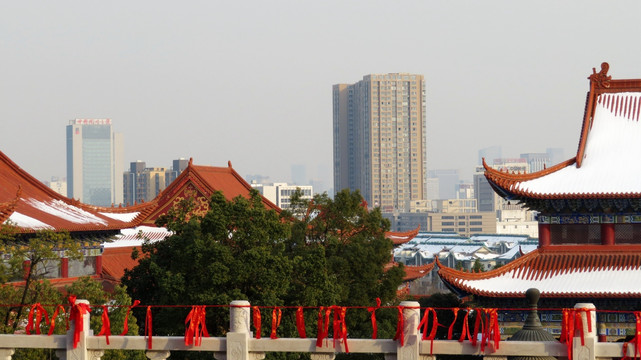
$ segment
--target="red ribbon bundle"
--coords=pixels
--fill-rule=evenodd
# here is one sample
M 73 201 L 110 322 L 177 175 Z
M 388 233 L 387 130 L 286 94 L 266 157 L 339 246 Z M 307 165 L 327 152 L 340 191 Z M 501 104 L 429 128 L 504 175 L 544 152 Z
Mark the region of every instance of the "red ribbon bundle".
M 485 325 L 483 329 L 483 333 L 481 345 L 481 351 L 485 351 L 485 345 L 489 343 L 491 338 L 494 343 L 494 350 L 499 349 L 500 337 L 500 330 L 498 320 L 498 312 L 496 308 L 492 308 L 490 309 L 484 309 L 484 313 L 486 317 Z
M 560 337 L 560 342 L 565 343 L 567 348 L 568 358 L 571 359 L 572 355 L 573 341 L 575 330 L 579 331 L 581 339 L 581 345 L 584 346 L 585 342 L 582 319 L 581 313 L 585 312 L 588 326 L 588 331 L 591 331 L 590 309 L 583 308 L 581 309 L 563 309 L 562 316 L 562 329 Z
M 321 306 L 319 310 L 318 317 L 318 323 L 317 338 L 316 347 L 322 347 L 322 343 L 323 339 L 327 337 L 329 329 L 329 319 L 331 312 L 331 307 L 323 307 Z
M 186 346 L 194 345 L 196 346 L 200 346 L 202 341 L 202 336 L 209 337 L 205 322 L 206 318 L 206 307 L 202 305 L 198 306 L 192 306 L 192 308 L 185 320 L 186 327 L 184 341 Z
M 122 337 L 128 333 L 128 319 L 131 309 L 139 305 L 140 303 L 140 301 L 139 300 L 135 300 L 132 305 L 128 307 L 126 314 L 126 316 L 124 322 L 123 331 L 121 334 Z
M 635 336 L 629 341 L 624 343 L 623 348 L 623 356 L 622 360 L 626 360 L 630 358 L 627 356 L 628 348 L 629 344 L 633 344 L 635 349 L 633 358 L 641 357 L 641 349 L 638 348 L 641 344 L 641 311 L 635 311 L 634 313 L 636 321 Z
M 145 336 L 147 340 L 148 349 L 152 349 L 152 319 L 151 306 L 148 306 L 147 309 L 146 313 L 145 326 Z
M 73 348 L 76 348 L 80 338 L 80 332 L 84 331 L 83 320 L 83 316 L 90 311 L 90 307 L 84 303 L 80 303 L 76 304 L 76 296 L 69 296 L 69 301 L 71 304 L 71 308 L 69 318 L 74 324 Z
M 349 353 L 347 341 L 347 329 L 345 321 L 346 307 L 332 306 L 333 311 L 334 309 L 333 328 L 333 345 L 335 349 L 337 340 L 342 341 L 345 347 L 345 352 Z
M 418 327 L 419 331 L 423 326 L 422 336 L 422 340 L 431 340 L 430 352 L 431 356 L 433 352 L 433 343 L 436 336 L 437 329 L 439 325 L 435 309 L 431 308 L 427 308 L 424 313 L 424 315 Z M 427 333 L 430 311 L 432 314 L 432 328 L 428 337 Z
M 260 340 L 261 336 L 261 326 L 262 328 L 261 319 L 261 315 L 260 310 L 257 306 L 253 306 L 252 309 L 252 313 L 253 325 L 255 329 L 256 333 L 255 338 Z
M 300 338 L 306 338 L 305 322 L 304 321 L 303 307 L 298 307 L 296 311 L 296 325 L 298 333 Z
M 404 318 L 403 313 L 404 307 L 400 306 L 398 306 L 398 315 L 397 328 L 396 333 L 393 339 L 393 340 L 397 340 L 399 341 L 401 346 L 404 346 Z
M 50 327 L 48 334 L 49 336 L 53 334 L 55 327 L 55 321 L 58 315 L 58 311 L 61 310 L 62 310 L 63 313 L 66 313 L 64 308 L 62 305 L 58 305 L 55 310 L 51 318 Z M 68 318 L 67 320 L 67 330 L 68 328 Z
M 49 323 L 47 311 L 42 307 L 40 303 L 35 303 L 37 304 L 32 305 L 31 309 L 28 315 L 28 323 L 25 330 L 28 335 L 30 335 L 32 330 L 35 328 L 36 333 L 37 334 L 41 334 L 41 329 L 40 331 L 41 322 L 44 315 L 45 322 Z M 34 315 L 35 317 L 35 327 L 34 326 Z
M 270 336 L 271 339 L 277 339 L 277 329 L 279 326 L 281 321 L 282 313 L 281 309 L 277 307 L 275 307 L 272 312 L 272 324 Z
M 372 329 L 373 329 L 372 334 L 372 339 L 377 339 L 377 324 L 376 317 L 375 313 L 377 309 L 379 309 L 381 305 L 381 301 L 380 298 L 376 298 L 376 303 L 377 303 L 376 307 L 369 307 L 367 310 L 371 313 L 371 317 Z
M 110 344 L 109 337 L 111 334 L 110 325 L 110 321 L 108 315 L 108 309 L 106 305 L 103 305 L 102 308 L 103 308 L 102 319 L 102 325 L 100 333 L 97 335 L 105 335 L 106 339 L 106 343 L 109 345 Z

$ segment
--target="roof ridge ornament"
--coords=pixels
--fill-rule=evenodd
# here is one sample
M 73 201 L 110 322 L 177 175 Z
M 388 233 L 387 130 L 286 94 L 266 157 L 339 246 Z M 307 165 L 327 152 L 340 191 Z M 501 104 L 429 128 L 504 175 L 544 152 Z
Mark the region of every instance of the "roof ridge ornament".
M 609 69 L 609 65 L 606 61 L 601 64 L 601 70 L 597 73 L 595 68 L 593 68 L 593 73 L 587 78 L 592 82 L 596 88 L 609 88 L 610 84 L 611 76 L 608 76 L 607 73 Z

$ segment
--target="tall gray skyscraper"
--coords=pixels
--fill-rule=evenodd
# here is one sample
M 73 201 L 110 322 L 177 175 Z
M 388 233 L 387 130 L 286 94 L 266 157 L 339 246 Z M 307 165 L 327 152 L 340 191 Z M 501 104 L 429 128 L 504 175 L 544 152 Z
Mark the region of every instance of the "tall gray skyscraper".
M 370 206 L 379 206 L 383 212 L 408 211 L 411 200 L 421 200 L 426 198 L 426 138 L 425 102 L 425 83 L 422 75 L 403 73 L 373 74 L 364 76 L 362 80 L 354 84 L 338 84 L 333 86 L 333 127 L 334 191 L 338 192 L 343 189 L 359 190 Z
M 88 204 L 100 206 L 109 206 L 123 203 L 123 177 L 124 165 L 123 142 L 122 134 L 113 132 L 111 119 L 76 119 L 71 121 L 66 128 L 67 150 L 67 196 Z

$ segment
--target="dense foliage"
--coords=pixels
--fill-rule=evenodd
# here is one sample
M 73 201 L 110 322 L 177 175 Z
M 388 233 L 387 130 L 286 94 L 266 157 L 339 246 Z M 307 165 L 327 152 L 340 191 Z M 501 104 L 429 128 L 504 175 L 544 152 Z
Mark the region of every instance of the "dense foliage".
M 59 264 L 59 251 L 65 251 L 65 256 L 70 259 L 82 259 L 82 253 L 80 243 L 71 238 L 70 233 L 41 230 L 31 234 L 23 234 L 10 224 L 2 224 L 0 228 L 0 252 L 5 260 L 4 266 L 0 266 L 0 284 L 5 284 L 9 281 L 23 281 L 12 285 L 0 286 L 0 320 L 0 333 L 24 332 L 31 306 L 39 303 L 51 318 L 56 312 L 57 305 L 69 303 L 63 294 L 74 294 L 80 299 L 87 299 L 94 306 L 92 310 L 91 326 L 95 334 L 99 334 L 101 327 L 102 305 L 110 305 L 109 311 L 112 333 L 118 334 L 122 332 L 126 308 L 133 302 L 122 286 L 116 286 L 112 294 L 104 290 L 101 283 L 88 277 L 82 277 L 66 289 L 55 289 L 46 278 L 49 271 L 57 271 Z M 48 349 L 17 349 L 12 359 L 25 360 L 56 359 L 55 351 Z M 144 352 L 110 350 L 105 352 L 102 360 L 145 360 Z M 69 307 L 64 311 L 59 310 L 55 319 L 54 334 L 64 334 L 66 330 L 66 318 Z M 129 316 L 129 334 L 138 334 L 138 328 L 135 317 Z M 50 325 L 43 320 L 40 328 L 43 334 L 49 333 Z
M 253 306 L 374 306 L 378 297 L 384 305 L 395 304 L 397 288 L 405 272 L 401 267 L 385 268 L 391 259 L 392 242 L 384 236 L 389 225 L 377 209 L 369 212 L 358 192 L 342 191 L 333 200 L 326 195 L 317 195 L 311 202 L 295 199 L 292 212 L 276 212 L 265 208 L 258 193 L 253 190 L 249 199 L 240 196 L 229 202 L 220 191 L 212 196 L 207 214 L 201 217 L 193 216 L 190 211 L 193 203 L 188 199 L 159 220 L 158 224 L 173 231 L 174 235 L 162 241 L 145 243 L 139 256 L 139 265 L 125 273 L 123 280 L 131 296 L 144 304 L 172 305 L 227 305 L 233 300 L 249 300 Z M 154 313 L 154 334 L 183 335 L 184 321 L 189 308 L 155 308 Z M 350 337 L 370 337 L 372 329 L 367 309 L 353 309 L 346 314 Z M 207 309 L 207 325 L 210 335 L 223 335 L 229 326 L 228 307 Z M 395 329 L 395 311 L 380 311 L 377 315 L 380 320 L 378 337 L 392 337 Z M 282 324 L 277 333 L 281 337 L 297 337 L 293 310 L 284 309 Z M 315 336 L 316 312 L 305 312 L 308 336 Z M 271 310 L 263 309 L 263 324 L 271 324 Z M 263 336 L 269 336 L 269 326 L 263 326 Z

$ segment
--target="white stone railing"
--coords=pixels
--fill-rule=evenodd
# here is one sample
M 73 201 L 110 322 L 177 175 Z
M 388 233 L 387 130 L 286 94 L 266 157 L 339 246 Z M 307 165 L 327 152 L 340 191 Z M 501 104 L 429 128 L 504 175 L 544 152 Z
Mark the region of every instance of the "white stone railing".
M 193 351 L 212 352 L 217 360 L 247 360 L 262 359 L 267 352 L 296 352 L 311 353 L 312 360 L 333 360 L 336 353 L 345 352 L 344 345 L 337 341 L 335 348 L 333 340 L 324 341 L 322 347 L 316 347 L 316 339 L 302 338 L 254 339 L 250 330 L 250 304 L 246 301 L 233 301 L 230 307 L 230 330 L 225 337 L 203 337 L 200 346 L 187 346 L 183 336 L 153 336 L 153 347 L 149 350 L 147 340 L 144 336 L 111 336 L 109 346 L 104 336 L 95 336 L 91 330 L 80 332 L 80 338 L 75 349 L 73 342 L 74 326 L 64 335 L 20 335 L 14 334 L 0 335 L 0 360 L 10 360 L 15 348 L 34 348 L 55 349 L 59 359 L 99 360 L 105 350 L 110 349 L 135 350 L 145 350 L 147 358 L 157 360 L 168 359 L 172 351 Z M 430 354 L 431 341 L 421 341 L 421 333 L 417 330 L 420 319 L 420 311 L 418 302 L 409 301 L 400 303 L 404 308 L 404 346 L 392 339 L 348 339 L 349 353 L 383 353 L 386 359 L 411 360 L 417 359 L 432 360 L 441 354 L 482 356 L 488 360 L 506 360 L 508 356 L 540 356 L 567 357 L 567 345 L 557 342 L 541 342 L 501 341 L 497 350 L 491 345 L 481 351 L 479 346 L 474 346 L 468 341 L 461 342 L 454 340 L 435 340 L 433 344 L 433 354 Z M 597 342 L 596 332 L 595 313 L 591 312 L 591 332 L 587 332 L 587 320 L 584 315 L 584 346 L 581 345 L 581 337 L 575 337 L 573 344 L 573 360 L 593 360 L 599 358 L 621 358 L 623 353 L 623 343 Z M 83 315 L 84 329 L 89 329 L 89 314 Z M 628 353 L 634 358 L 634 346 L 629 346 Z

